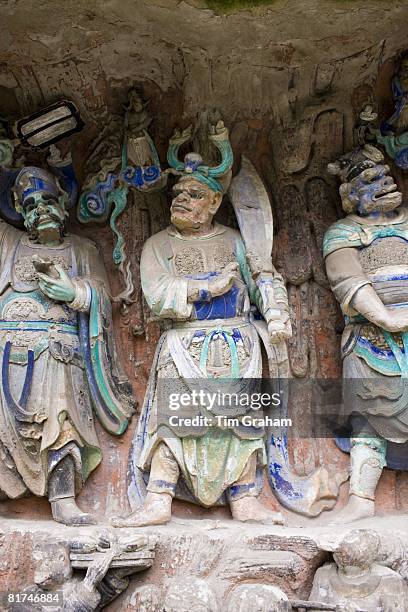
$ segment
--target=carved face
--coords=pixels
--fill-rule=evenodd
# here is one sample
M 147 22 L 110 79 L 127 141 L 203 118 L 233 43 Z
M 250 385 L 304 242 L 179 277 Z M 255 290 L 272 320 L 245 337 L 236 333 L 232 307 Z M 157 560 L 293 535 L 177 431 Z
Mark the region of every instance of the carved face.
M 213 191 L 206 185 L 194 179 L 187 178 L 179 181 L 175 186 L 173 190 L 174 196 L 171 206 L 171 222 L 178 230 L 195 230 L 205 225 L 210 223 L 220 204 L 222 198 L 221 193 Z
M 35 547 L 33 552 L 34 568 L 34 580 L 37 585 L 45 589 L 50 589 L 65 582 L 71 576 L 72 572 L 68 547 L 58 544 L 46 544 Z
M 393 210 L 402 204 L 402 194 L 397 191 L 397 186 L 392 177 L 388 175 L 390 168 L 386 165 L 375 165 L 366 169 L 350 181 L 341 185 L 339 191 L 342 201 L 343 209 L 348 213 L 356 212 L 363 217 L 374 212 L 378 212 L 382 213 Z
M 42 243 L 57 241 L 61 239 L 63 235 L 64 223 L 66 214 L 64 205 L 61 201 L 42 193 L 36 193 L 24 200 L 22 211 L 25 226 L 32 237 L 39 240 Z

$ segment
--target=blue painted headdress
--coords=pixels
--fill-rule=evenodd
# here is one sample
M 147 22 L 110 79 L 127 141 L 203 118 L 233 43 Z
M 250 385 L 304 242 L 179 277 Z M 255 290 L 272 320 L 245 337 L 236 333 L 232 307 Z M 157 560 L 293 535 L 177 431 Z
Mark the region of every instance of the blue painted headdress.
M 16 202 L 15 207 L 19 213 L 23 209 L 27 200 L 39 193 L 44 196 L 57 201 L 61 195 L 62 191 L 58 183 L 56 176 L 47 170 L 31 166 L 29 166 L 22 169 L 16 177 L 13 192 L 14 190 Z
M 191 139 L 191 133 L 190 129 L 186 130 L 182 133 L 176 132 L 174 136 L 170 139 L 167 157 L 168 162 L 171 168 L 175 170 L 180 176 L 180 180 L 188 178 L 192 178 L 206 185 L 214 191 L 224 193 L 229 186 L 225 184 L 233 163 L 233 154 L 229 139 L 228 129 L 220 122 L 216 127 L 216 133 L 210 133 L 209 139 L 217 148 L 221 154 L 221 160 L 220 164 L 214 167 L 210 167 L 204 164 L 202 157 L 196 153 L 188 153 L 184 158 L 182 163 L 178 158 L 179 148 Z
M 11 167 L 14 147 L 12 141 L 6 139 L 0 140 L 0 216 L 8 222 L 18 226 L 23 226 L 23 218 L 21 213 L 28 198 L 40 193 L 46 197 L 64 202 L 66 209 L 70 209 L 77 199 L 78 186 L 71 160 L 54 160 L 49 156 L 48 161 L 51 170 L 30 166 L 22 168 L 21 170 Z

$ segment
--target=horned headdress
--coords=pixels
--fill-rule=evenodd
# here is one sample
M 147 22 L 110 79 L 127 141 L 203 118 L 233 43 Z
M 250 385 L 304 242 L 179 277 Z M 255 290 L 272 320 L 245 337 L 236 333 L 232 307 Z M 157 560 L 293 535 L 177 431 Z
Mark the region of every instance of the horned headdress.
M 191 127 L 180 133 L 177 129 L 169 142 L 167 157 L 168 162 L 174 173 L 180 176 L 179 180 L 183 180 L 188 178 L 192 178 L 206 185 L 215 192 L 225 193 L 228 188 L 231 178 L 231 170 L 233 162 L 233 154 L 229 139 L 228 130 L 221 121 L 216 126 L 212 126 L 212 130 L 209 135 L 209 140 L 214 144 L 221 154 L 221 161 L 219 165 L 212 167 L 205 165 L 201 155 L 197 153 L 189 153 L 185 155 L 183 162 L 179 160 L 178 153 L 181 146 L 192 139 Z

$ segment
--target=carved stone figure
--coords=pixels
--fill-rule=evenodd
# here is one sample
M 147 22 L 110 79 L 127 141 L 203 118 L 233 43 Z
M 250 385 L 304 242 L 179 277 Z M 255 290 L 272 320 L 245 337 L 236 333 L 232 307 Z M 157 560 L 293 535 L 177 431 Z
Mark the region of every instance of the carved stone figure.
M 387 120 L 382 122 L 379 130 L 372 130 L 378 143 L 384 145 L 388 155 L 393 159 L 397 165 L 403 169 L 408 169 L 408 55 L 405 54 L 400 61 L 397 72 L 392 81 L 392 91 L 395 107 L 394 113 Z
M 173 190 L 170 227 L 150 238 L 144 246 L 140 264 L 143 291 L 148 304 L 158 318 L 171 324 L 172 329 L 164 333 L 160 340 L 132 452 L 132 464 L 136 465 L 135 484 L 142 501 L 145 495 L 142 473 L 150 473 L 144 505 L 128 517 L 113 521 L 116 526 L 158 524 L 170 521 L 172 500 L 176 494 L 207 507 L 221 502 L 229 503 L 233 518 L 244 521 L 268 521 L 282 523 L 282 517 L 262 506 L 257 497 L 260 490 L 259 473 L 265 463 L 265 431 L 263 427 L 246 426 L 242 423 L 224 427 L 202 425 L 171 428 L 168 411 L 159 410 L 158 391 L 167 380 L 188 392 L 212 379 L 229 378 L 229 392 L 250 392 L 253 380 L 262 378 L 261 336 L 273 361 L 279 353 L 270 350 L 270 343 L 282 344 L 291 333 L 286 290 L 282 278 L 273 268 L 267 244 L 264 250 L 264 259 L 247 253 L 240 232 L 213 222 L 229 180 L 232 157 L 227 130 L 220 121 L 210 132 L 210 138 L 222 154 L 222 161 L 218 167 L 207 167 L 197 153 L 187 153 L 183 164 L 177 157 L 178 148 L 189 138 L 189 132 L 177 133 L 170 142 L 168 161 L 179 178 Z M 264 321 L 251 316 L 251 303 L 259 309 Z M 199 409 L 190 408 L 189 416 L 199 416 Z M 248 409 L 242 408 L 235 416 L 242 417 Z
M 375 612 L 379 610 L 386 612 L 396 611 L 403 612 L 408 608 L 408 590 L 403 578 L 396 572 L 389 568 L 376 564 L 376 558 L 380 542 L 380 537 L 375 531 L 367 530 L 355 530 L 348 533 L 335 548 L 333 552 L 334 563 L 327 564 L 318 569 L 314 578 L 310 599 L 320 603 L 333 604 L 333 608 L 339 612 L 357 612 L 361 610 L 368 612 Z M 324 608 L 312 608 L 316 612 Z
M 33 610 L 43 610 L 46 606 L 41 604 L 41 598 L 45 601 L 49 597 L 47 609 L 54 610 L 62 610 L 66 612 L 91 612 L 99 607 L 102 597 L 98 588 L 108 571 L 111 562 L 116 552 L 116 547 L 109 548 L 109 552 L 98 555 L 90 564 L 83 580 L 78 576 L 74 577 L 69 554 L 69 547 L 63 544 L 54 543 L 37 545 L 34 551 L 34 577 L 35 585 L 24 589 L 23 593 L 27 598 L 25 602 L 11 604 L 8 609 L 12 612 L 26 612 Z M 53 601 L 52 596 L 57 596 Z
M 128 587 L 130 574 L 151 568 L 154 557 L 155 538 L 126 535 L 119 538 L 105 530 L 94 535 L 62 543 L 38 542 L 33 549 L 34 585 L 25 588 L 19 602 L 9 602 L 7 609 L 13 612 L 26 612 L 33 610 L 62 610 L 66 612 L 90 612 L 104 607 L 116 598 Z M 86 574 L 77 572 L 78 569 L 86 570 Z
M 113 259 L 121 274 L 125 285 L 124 290 L 116 299 L 131 304 L 134 287 L 130 264 L 126 254 L 124 237 L 117 225 L 117 220 L 126 208 L 129 198 L 129 190 L 136 190 L 140 192 L 156 190 L 164 185 L 167 177 L 161 173 L 160 164 L 156 149 L 147 131 L 151 119 L 147 111 L 147 103 L 143 102 L 140 92 L 132 88 L 129 92 L 123 125 L 117 126 L 107 138 L 105 133 L 98 145 L 92 147 L 92 152 L 87 165 L 93 169 L 86 179 L 78 203 L 78 218 L 83 223 L 105 223 L 109 217 L 110 226 L 115 236 L 115 244 L 113 252 Z
M 129 383 L 119 369 L 114 347 L 108 282 L 100 254 L 92 241 L 66 233 L 65 224 L 69 195 L 62 187 L 55 172 L 27 166 L 17 173 L 3 166 L 0 170 L 1 185 L 8 187 L 1 192 L 1 213 L 7 220 L 9 211 L 13 212 L 12 221 L 23 221 L 26 233 L 0 220 L 0 353 L 2 378 L 0 396 L 0 490 L 3 497 L 17 498 L 30 493 L 39 496 L 49 496 L 54 520 L 68 524 L 84 524 L 96 522 L 93 517 L 79 510 L 74 499 L 90 473 L 98 466 L 102 456 L 95 429 L 92 405 L 103 426 L 112 434 L 119 435 L 125 431 L 132 408 Z M 70 187 L 76 187 L 71 162 L 57 158 L 56 149 L 50 162 L 58 167 L 59 175 L 71 177 Z M 11 176 L 13 180 L 14 208 L 9 188 Z
M 366 145 L 328 166 L 330 171 L 341 178 L 340 194 L 347 217 L 333 224 L 325 235 L 323 247 L 327 273 L 333 291 L 341 306 L 346 322 L 342 343 L 345 415 L 351 422 L 351 445 L 340 439 L 343 450 L 350 450 L 351 462 L 350 496 L 348 504 L 335 520 L 347 522 L 373 515 L 375 492 L 384 465 L 400 469 L 406 466 L 400 454 L 401 444 L 408 440 L 408 428 L 406 423 L 408 412 L 408 391 L 406 382 L 408 373 L 408 211 L 400 206 L 402 198 L 380 151 L 371 145 Z

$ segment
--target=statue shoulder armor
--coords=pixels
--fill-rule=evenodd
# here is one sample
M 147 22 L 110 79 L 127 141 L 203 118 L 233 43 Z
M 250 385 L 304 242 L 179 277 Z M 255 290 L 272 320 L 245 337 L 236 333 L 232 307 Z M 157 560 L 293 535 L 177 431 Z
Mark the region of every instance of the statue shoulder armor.
M 333 223 L 325 233 L 323 241 L 323 256 L 325 257 L 331 253 L 341 248 L 358 246 L 359 241 L 357 236 L 361 230 L 360 226 L 352 219 L 347 217 Z

